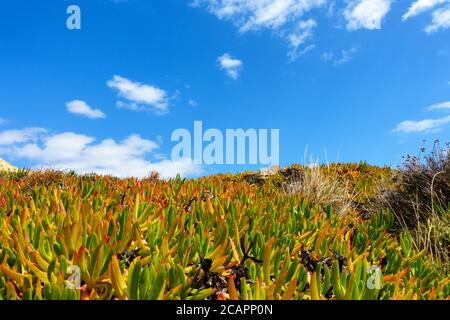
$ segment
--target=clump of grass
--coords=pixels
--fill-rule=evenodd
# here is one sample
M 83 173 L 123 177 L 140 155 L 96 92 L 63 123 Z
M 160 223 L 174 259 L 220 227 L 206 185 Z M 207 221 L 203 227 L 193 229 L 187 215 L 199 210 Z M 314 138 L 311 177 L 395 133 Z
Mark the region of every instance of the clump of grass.
M 417 225 L 413 231 L 413 241 L 417 250 L 427 249 L 433 262 L 433 264 L 438 272 L 442 274 L 447 274 L 450 270 L 450 209 L 441 206 L 437 206 L 433 214 L 429 215 L 426 220 L 418 218 Z
M 17 181 L 18 180 L 24 179 L 28 177 L 30 175 L 31 171 L 27 169 L 19 169 L 14 171 L 8 172 L 7 171 L 6 176 L 10 177 L 12 179 Z
M 384 190 L 390 190 L 395 188 L 396 171 L 388 167 L 379 167 L 371 165 L 364 161 L 358 163 L 334 163 L 327 165 L 321 167 L 326 176 L 339 182 L 345 184 L 350 191 L 351 199 L 353 206 L 360 214 L 365 219 L 369 219 L 373 214 L 378 212 L 380 208 L 378 199 Z
M 326 171 L 318 165 L 314 164 L 307 167 L 297 168 L 293 167 L 285 171 L 285 175 L 288 181 L 284 186 L 285 191 L 289 194 L 299 194 L 312 203 L 324 207 L 332 207 L 335 212 L 340 215 L 352 209 L 353 205 L 353 195 L 350 190 L 348 183 L 337 179 L 332 175 L 326 174 Z

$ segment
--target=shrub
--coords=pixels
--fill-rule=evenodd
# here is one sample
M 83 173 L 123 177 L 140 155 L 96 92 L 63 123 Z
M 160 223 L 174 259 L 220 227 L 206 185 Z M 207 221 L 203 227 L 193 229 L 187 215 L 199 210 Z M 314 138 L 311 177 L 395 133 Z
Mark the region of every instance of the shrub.
M 448 268 L 450 248 L 450 230 L 449 226 L 450 218 L 450 148 L 448 143 L 443 149 L 437 140 L 431 152 L 427 153 L 426 149 L 422 148 L 420 156 L 406 156 L 404 165 L 400 170 L 398 185 L 395 189 L 385 190 L 380 194 L 381 204 L 390 207 L 396 216 L 396 230 L 409 229 L 413 235 L 414 242 L 418 249 L 426 248 L 430 253 L 437 267 Z
M 411 228 L 416 227 L 419 221 L 424 222 L 432 215 L 436 213 L 437 206 L 448 206 L 450 199 L 450 147 L 441 148 L 438 141 L 434 145 L 433 149 L 429 155 L 423 147 L 420 156 L 406 156 L 403 168 L 400 169 L 399 186 L 384 196 L 387 202 L 396 215 L 399 225 Z

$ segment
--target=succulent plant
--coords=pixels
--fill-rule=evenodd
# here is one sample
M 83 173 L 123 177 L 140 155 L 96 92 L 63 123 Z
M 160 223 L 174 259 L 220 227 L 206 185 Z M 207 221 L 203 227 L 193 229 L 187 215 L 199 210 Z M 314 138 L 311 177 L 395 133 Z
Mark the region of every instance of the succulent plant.
M 60 182 L 30 184 L 27 177 L 0 177 L 0 299 L 73 299 L 77 300 L 114 299 L 134 300 L 273 299 L 321 299 L 446 299 L 450 297 L 450 277 L 436 274 L 426 251 L 419 252 L 412 246 L 409 234 L 405 232 L 398 239 L 388 232 L 393 223 L 393 215 L 388 211 L 380 211 L 373 214 L 370 220 L 363 219 L 356 211 L 337 216 L 332 209 L 314 205 L 300 195 L 288 195 L 274 183 L 251 184 L 241 175 L 219 175 L 191 180 L 177 179 L 167 180 L 150 179 L 144 180 L 66 174 Z M 70 280 L 78 280 L 79 286 L 72 286 Z

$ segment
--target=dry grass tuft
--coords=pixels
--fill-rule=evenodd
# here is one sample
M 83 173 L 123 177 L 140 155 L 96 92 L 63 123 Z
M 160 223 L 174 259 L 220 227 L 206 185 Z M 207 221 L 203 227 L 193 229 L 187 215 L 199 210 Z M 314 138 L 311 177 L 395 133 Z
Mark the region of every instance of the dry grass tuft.
M 350 190 L 348 183 L 344 181 L 340 181 L 334 178 L 333 175 L 327 175 L 321 167 L 316 165 L 312 165 L 299 169 L 295 169 L 291 168 L 286 171 L 285 175 L 288 181 L 284 186 L 285 191 L 289 194 L 299 194 L 312 203 L 323 207 L 327 207 L 331 206 L 336 213 L 340 215 L 348 211 L 353 208 L 353 195 Z

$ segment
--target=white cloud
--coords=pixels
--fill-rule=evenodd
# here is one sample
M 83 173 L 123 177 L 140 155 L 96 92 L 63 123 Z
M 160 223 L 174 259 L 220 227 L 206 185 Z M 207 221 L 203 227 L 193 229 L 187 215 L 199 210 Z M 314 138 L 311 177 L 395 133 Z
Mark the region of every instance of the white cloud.
M 7 146 L 25 142 L 38 139 L 42 134 L 46 133 L 46 129 L 40 128 L 28 128 L 21 130 L 9 130 L 0 132 L 0 146 Z
M 310 51 L 315 48 L 315 45 L 309 45 L 305 48 L 299 51 L 300 46 L 304 44 L 305 42 L 313 37 L 313 31 L 317 26 L 317 22 L 313 19 L 308 19 L 310 20 L 301 21 L 297 24 L 296 28 L 290 32 L 287 36 L 287 38 L 290 48 L 288 55 L 291 60 L 295 60 L 300 56 Z
M 189 106 L 193 107 L 197 107 L 198 106 L 198 102 L 193 99 L 189 99 L 188 102 Z
M 328 8 L 326 14 L 327 17 L 331 17 L 334 16 L 336 10 L 337 0 L 331 0 L 330 2 L 329 0 Z
M 444 102 L 432 105 L 427 108 L 428 111 L 445 110 L 450 110 L 450 101 L 445 101 L 447 102 Z
M 206 6 L 208 10 L 220 19 L 229 20 L 234 22 L 240 29 L 242 33 L 250 30 L 257 30 L 263 28 L 274 29 L 278 29 L 315 8 L 323 5 L 328 1 L 324 0 L 198 0 L 193 2 L 194 7 Z
M 347 63 L 352 60 L 354 55 L 358 50 L 358 48 L 357 47 L 353 47 L 349 49 L 345 49 L 341 51 L 341 56 L 334 61 L 334 64 L 337 65 L 341 65 Z
M 168 111 L 170 99 L 165 91 L 157 87 L 132 81 L 126 78 L 114 74 L 114 77 L 106 83 L 109 87 L 117 90 L 120 97 L 127 99 L 129 103 L 121 102 L 117 105 L 121 107 L 136 111 L 145 111 L 150 109 L 154 110 L 158 114 L 163 114 Z
M 436 132 L 442 129 L 446 125 L 450 122 L 450 116 L 445 117 L 437 119 L 426 119 L 418 121 L 407 120 L 400 123 L 391 131 L 395 132 L 411 133 L 432 132 Z M 447 102 L 438 103 L 430 106 L 425 109 L 428 111 L 445 111 L 450 110 L 450 101 L 445 101 Z
M 130 102 L 128 103 L 121 101 L 117 101 L 116 106 L 120 109 L 126 109 L 138 112 L 149 110 L 145 106 Z
M 10 157 L 23 159 L 31 162 L 34 168 L 53 168 L 63 170 L 74 170 L 79 173 L 89 173 L 94 172 L 100 174 L 122 177 L 144 177 L 155 171 L 159 172 L 163 178 L 173 177 L 178 174 L 185 176 L 200 174 L 201 168 L 188 159 L 179 161 L 164 160 L 157 162 L 151 162 L 148 158 L 153 156 L 159 147 L 156 142 L 144 139 L 137 135 L 132 135 L 122 141 L 117 142 L 113 139 L 107 139 L 97 142 L 95 138 L 89 136 L 68 132 L 57 134 L 50 134 L 44 129 L 31 128 L 20 130 L 0 132 L 0 154 Z
M 344 11 L 344 17 L 347 22 L 347 30 L 352 31 L 360 29 L 367 29 L 372 30 L 377 29 L 381 29 L 381 24 L 383 19 L 391 9 L 391 5 L 393 0 L 351 0 L 348 4 Z
M 203 7 L 220 19 L 230 21 L 243 33 L 251 31 L 269 30 L 277 37 L 286 42 L 289 47 L 288 57 L 292 61 L 305 54 L 315 48 L 314 39 L 314 32 L 318 27 L 319 15 L 329 19 L 336 16 L 335 12 L 343 13 L 348 31 L 360 29 L 380 29 L 383 20 L 390 10 L 394 0 L 347 0 L 343 1 L 327 0 L 195 0 L 190 4 L 194 7 Z M 344 58 L 344 63 L 349 61 L 349 51 Z
M 438 5 L 447 2 L 449 2 L 449 0 L 416 0 L 416 1 L 412 3 L 407 12 L 402 16 L 402 20 L 405 21 L 410 18 L 418 15 L 428 10 L 429 10 Z
M 229 53 L 225 53 L 225 54 L 219 57 L 217 61 L 218 61 L 221 69 L 225 70 L 228 76 L 235 80 L 237 80 L 238 77 L 243 65 L 243 61 L 233 58 Z
M 271 30 L 276 36 L 281 38 L 288 43 L 290 50 L 289 56 L 292 60 L 301 51 L 298 47 L 303 44 L 306 40 L 311 38 L 313 28 L 310 24 L 314 19 L 304 21 L 304 16 L 313 10 L 326 5 L 329 0 L 197 0 L 191 3 L 193 7 L 206 7 L 208 11 L 220 19 L 230 21 L 239 28 L 240 33 L 252 31 L 258 31 L 264 29 Z M 329 10 L 329 8 L 324 9 Z
M 347 63 L 353 59 L 353 57 L 358 50 L 358 46 L 354 46 L 349 49 L 343 49 L 341 52 L 340 56 L 336 56 L 333 52 L 326 52 L 321 55 L 321 60 L 324 61 L 333 61 L 334 66 L 338 66 Z
M 446 124 L 450 123 L 450 116 L 439 119 L 427 119 L 419 121 L 413 121 L 409 120 L 401 122 L 394 128 L 393 132 L 412 133 L 436 132 L 442 129 Z
M 299 51 L 297 50 L 293 51 L 292 49 L 288 54 L 288 55 L 292 61 L 296 60 L 299 57 L 305 55 L 316 48 L 316 44 L 312 44 L 305 47 L 305 48 Z
M 79 100 L 74 100 L 67 103 L 66 102 L 67 110 L 71 113 L 76 114 L 92 119 L 105 118 L 106 116 L 101 110 L 92 108 L 83 101 Z
M 174 177 L 178 174 L 182 176 L 188 176 L 199 175 L 202 173 L 202 169 L 197 165 L 195 165 L 191 159 L 184 159 L 176 161 L 166 160 L 151 164 L 151 170 L 159 173 L 163 177 L 167 178 Z
M 444 30 L 450 28 L 450 6 L 445 7 L 447 8 L 442 8 L 434 11 L 432 14 L 432 20 L 431 24 L 426 27 L 425 30 L 426 33 L 431 34 L 436 32 L 440 30 Z
M 330 52 L 324 52 L 321 56 L 321 60 L 325 61 L 329 61 L 333 60 L 334 56 L 334 53 Z
M 240 30 L 244 32 L 250 30 L 257 30 L 261 28 L 278 29 L 286 24 L 287 22 L 300 16 L 316 7 L 323 5 L 327 1 L 321 0 L 285 0 L 259 1 L 252 0 L 248 1 L 234 1 L 240 3 L 240 8 L 243 8 L 243 3 L 246 3 L 247 8 L 250 12 L 247 21 L 242 26 Z

